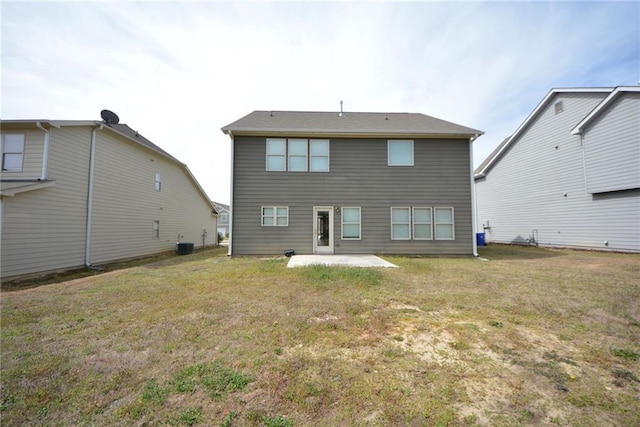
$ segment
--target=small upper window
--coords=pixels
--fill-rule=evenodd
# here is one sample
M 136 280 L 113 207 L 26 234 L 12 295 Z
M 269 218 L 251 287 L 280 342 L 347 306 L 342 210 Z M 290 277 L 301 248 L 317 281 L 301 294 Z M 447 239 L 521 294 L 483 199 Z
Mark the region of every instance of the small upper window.
M 22 172 L 25 140 L 25 134 L 6 134 L 2 136 L 2 172 Z
M 554 104 L 555 115 L 556 114 L 558 114 L 564 111 L 563 101 L 559 101 Z
M 414 149 L 412 140 L 388 140 L 388 166 L 413 166 L 414 162 Z
M 155 190 L 157 191 L 161 191 L 161 174 L 158 172 L 156 172 L 155 175 Z
M 267 171 L 286 171 L 286 139 L 266 139 L 266 151 L 267 163 L 266 167 Z

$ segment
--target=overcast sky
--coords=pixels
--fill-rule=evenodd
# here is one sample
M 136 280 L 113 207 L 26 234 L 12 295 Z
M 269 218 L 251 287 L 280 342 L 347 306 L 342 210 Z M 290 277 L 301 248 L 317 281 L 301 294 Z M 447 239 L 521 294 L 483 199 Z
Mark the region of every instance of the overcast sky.
M 100 120 L 100 111 L 107 108 L 119 114 L 119 119 L 188 165 L 212 200 L 229 203 L 229 140 L 219 129 L 254 110 L 338 111 L 340 99 L 347 111 L 419 112 L 486 132 L 473 144 L 476 167 L 505 138 L 513 132 L 551 88 L 636 85 L 640 79 L 640 2 L 242 2 L 9 2 L 1 0 L 1 118 L 10 119 Z

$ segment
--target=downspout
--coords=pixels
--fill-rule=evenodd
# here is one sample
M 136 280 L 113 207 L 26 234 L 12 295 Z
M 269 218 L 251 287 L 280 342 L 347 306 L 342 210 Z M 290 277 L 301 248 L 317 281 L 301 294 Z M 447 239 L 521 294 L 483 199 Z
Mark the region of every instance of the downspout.
M 228 256 L 232 256 L 233 236 L 233 212 L 234 190 L 234 138 L 232 133 L 229 129 L 229 135 L 231 142 L 230 156 L 231 160 L 230 169 L 231 174 L 230 185 L 230 193 L 229 210 L 228 214 L 229 218 L 228 222 L 229 224 L 229 231 Z
M 95 157 L 96 137 L 97 131 L 102 130 L 105 125 L 102 123 L 94 128 L 93 128 L 91 137 L 90 158 L 88 184 L 87 209 L 86 214 L 87 217 L 86 222 L 85 256 L 85 264 L 87 267 L 91 267 L 90 247 L 91 243 L 92 221 L 93 199 L 94 173 Z
M 470 169 L 470 182 L 471 188 L 472 210 L 472 231 L 473 257 L 479 257 L 477 246 L 477 207 L 475 187 L 474 171 L 473 162 L 473 141 L 478 138 L 482 134 L 477 134 L 470 138 L 469 143 Z
M 580 138 L 580 142 L 582 158 L 583 172 L 583 178 L 585 193 L 586 195 L 588 192 L 588 184 L 587 180 L 586 163 L 584 144 L 584 135 L 581 131 L 579 134 Z
M 46 181 L 48 174 L 48 159 L 50 140 L 50 131 L 43 127 L 40 122 L 36 122 L 36 126 L 45 133 L 44 142 L 43 152 L 42 169 L 42 173 L 40 179 L 42 181 Z

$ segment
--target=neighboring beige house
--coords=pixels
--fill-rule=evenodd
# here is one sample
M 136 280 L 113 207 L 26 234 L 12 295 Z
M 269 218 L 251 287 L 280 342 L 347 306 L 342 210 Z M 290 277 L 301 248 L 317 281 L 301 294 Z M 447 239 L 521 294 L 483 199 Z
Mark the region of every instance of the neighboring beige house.
M 0 195 L 0 237 L 1 254 L 0 275 L 3 279 L 28 274 L 97 264 L 173 250 L 177 242 L 192 242 L 197 247 L 217 244 L 217 212 L 202 188 L 185 165 L 126 125 L 93 121 L 1 120 L 2 168 Z

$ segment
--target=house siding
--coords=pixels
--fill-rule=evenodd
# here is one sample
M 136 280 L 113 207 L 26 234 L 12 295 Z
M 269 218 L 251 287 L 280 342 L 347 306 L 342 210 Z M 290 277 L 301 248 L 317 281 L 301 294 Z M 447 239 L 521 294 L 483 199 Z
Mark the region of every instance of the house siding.
M 97 136 L 92 222 L 91 251 L 91 263 L 101 263 L 117 259 L 155 253 L 173 249 L 177 241 L 190 242 L 198 246 L 203 246 L 203 230 L 207 230 L 204 245 L 217 244 L 216 224 L 210 205 L 194 190 L 191 182 L 181 167 L 152 151 L 140 147 L 109 132 L 101 131 Z M 153 220 L 160 221 L 160 235 L 157 240 L 153 235 Z M 155 172 L 161 173 L 161 191 L 155 191 Z
M 387 167 L 387 138 L 366 139 L 330 138 L 330 172 L 276 172 L 266 171 L 265 137 L 234 136 L 233 219 L 232 242 L 233 254 L 278 254 L 290 248 L 301 254 L 313 253 L 313 206 L 361 207 L 361 240 L 341 240 L 341 212 L 334 212 L 334 254 L 373 253 L 406 254 L 452 254 L 469 255 L 473 253 L 469 151 L 469 140 L 414 139 L 414 167 Z M 455 211 L 455 240 L 391 240 L 390 207 L 453 207 Z M 289 225 L 285 227 L 261 227 L 261 206 L 289 206 Z
M 173 250 L 179 235 L 182 242 L 191 242 L 198 246 L 217 244 L 216 219 L 206 196 L 197 189 L 197 185 L 182 166 L 105 128 L 97 132 L 94 175 L 92 227 L 90 253 L 90 262 L 94 264 Z M 92 126 L 64 126 L 51 129 L 48 165 L 48 179 L 55 181 L 51 187 L 0 197 L 1 207 L 0 275 L 3 279 L 21 275 L 84 266 L 85 260 L 88 192 Z M 44 132 L 27 129 L 27 140 L 33 148 L 39 140 L 42 151 Z M 153 239 L 153 220 L 160 220 L 160 239 Z M 161 173 L 162 189 L 158 193 L 154 187 L 156 171 Z M 13 125 L 3 128 L 3 133 L 20 133 L 21 129 Z M 24 155 L 35 156 L 41 168 L 42 152 L 30 151 Z M 203 230 L 208 232 L 203 242 Z
M 488 172 L 485 178 L 477 179 L 476 184 L 478 230 L 489 223 L 490 228 L 485 230 L 487 242 L 524 243 L 537 232 L 537 242 L 544 245 L 567 246 L 627 250 L 640 250 L 640 202 L 637 191 L 624 192 L 603 197 L 591 194 L 587 189 L 580 136 L 570 134 L 572 129 L 608 94 L 604 93 L 559 93 L 546 106 Z M 564 111 L 558 114 L 554 113 L 554 103 L 563 100 Z
M 53 128 L 50 132 L 50 140 L 48 170 L 48 178 L 55 181 L 55 185 L 49 188 L 18 194 L 12 197 L 2 197 L 1 276 L 6 277 L 30 273 L 84 265 L 88 166 L 90 153 L 90 129 Z M 40 141 L 40 149 L 42 151 L 44 132 L 28 130 L 27 142 Z M 32 155 L 39 160 L 40 164 L 36 176 L 40 176 L 42 153 L 31 151 L 25 152 L 25 157 Z
M 597 193 L 640 188 L 640 92 L 623 94 L 597 118 L 589 126 L 584 133 L 583 139 L 587 185 L 589 193 Z

